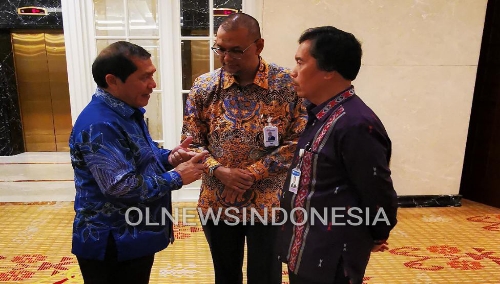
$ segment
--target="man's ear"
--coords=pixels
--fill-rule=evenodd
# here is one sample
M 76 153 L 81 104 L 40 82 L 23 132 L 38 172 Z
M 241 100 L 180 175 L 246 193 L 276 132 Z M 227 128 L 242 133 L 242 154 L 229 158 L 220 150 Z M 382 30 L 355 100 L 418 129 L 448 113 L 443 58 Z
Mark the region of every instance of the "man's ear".
M 340 74 L 336 71 L 324 71 L 324 79 L 329 80 L 333 79 L 334 78 L 336 77 L 334 76 L 339 76 Z
M 120 80 L 117 77 L 111 74 L 107 74 L 105 77 L 105 80 L 108 86 L 108 88 L 114 86 L 118 84 L 117 80 Z
M 259 54 L 263 51 L 264 45 L 264 40 L 265 39 L 261 38 L 257 40 L 255 44 L 256 44 L 257 49 L 256 51 L 257 55 L 261 55 Z

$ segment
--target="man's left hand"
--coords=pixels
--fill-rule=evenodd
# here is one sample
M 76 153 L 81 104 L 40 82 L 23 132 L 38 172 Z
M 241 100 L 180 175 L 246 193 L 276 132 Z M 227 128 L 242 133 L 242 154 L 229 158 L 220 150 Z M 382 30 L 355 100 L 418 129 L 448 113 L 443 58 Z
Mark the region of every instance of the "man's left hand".
M 197 153 L 190 150 L 189 151 L 189 146 L 194 138 L 192 136 L 188 136 L 182 143 L 174 148 L 171 152 L 168 157 L 168 163 L 174 167 L 177 167 L 180 163 L 185 162 L 189 160 Z
M 234 190 L 229 187 L 225 186 L 223 191 L 221 195 L 221 199 L 222 197 L 226 203 L 232 204 L 243 201 L 243 195 L 245 192 L 245 190 Z

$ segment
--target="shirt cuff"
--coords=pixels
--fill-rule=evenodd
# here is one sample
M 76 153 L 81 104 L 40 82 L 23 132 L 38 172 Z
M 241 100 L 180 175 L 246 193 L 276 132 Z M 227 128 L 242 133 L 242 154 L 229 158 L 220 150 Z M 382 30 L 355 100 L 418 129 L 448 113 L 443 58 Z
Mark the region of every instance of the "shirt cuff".
M 261 162 L 257 162 L 257 163 L 251 165 L 246 169 L 253 175 L 255 179 L 255 181 L 261 180 L 268 177 L 269 175 L 267 169 Z
M 161 151 L 160 161 L 164 166 L 171 167 L 171 165 L 168 160 L 169 155 L 173 152 L 170 151 L 172 150 L 162 149 L 164 151 Z
M 162 174 L 162 176 L 167 182 L 170 186 L 171 189 L 174 190 L 180 189 L 183 185 L 183 183 L 182 179 L 180 175 L 177 171 L 173 170 L 167 172 Z

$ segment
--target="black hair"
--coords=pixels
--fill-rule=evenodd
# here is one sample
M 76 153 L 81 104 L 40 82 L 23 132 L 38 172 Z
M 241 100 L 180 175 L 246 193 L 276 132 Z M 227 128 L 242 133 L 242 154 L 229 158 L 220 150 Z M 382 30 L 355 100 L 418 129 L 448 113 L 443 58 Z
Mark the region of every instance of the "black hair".
M 343 31 L 331 26 L 324 26 L 307 29 L 300 37 L 299 44 L 305 41 L 310 40 L 311 43 L 309 53 L 316 59 L 318 69 L 329 72 L 336 71 L 346 79 L 353 81 L 355 79 L 359 71 L 361 64 L 362 50 L 360 42 L 355 37 L 353 34 Z
M 99 87 L 103 88 L 107 88 L 108 86 L 105 78 L 107 74 L 111 74 L 119 78 L 123 82 L 125 82 L 129 75 L 135 72 L 138 69 L 131 59 L 132 57 L 136 57 L 140 59 L 149 59 L 152 55 L 143 48 L 135 44 L 124 41 L 119 41 L 110 45 L 100 52 L 100 53 L 94 61 L 92 65 L 92 73 L 94 80 Z

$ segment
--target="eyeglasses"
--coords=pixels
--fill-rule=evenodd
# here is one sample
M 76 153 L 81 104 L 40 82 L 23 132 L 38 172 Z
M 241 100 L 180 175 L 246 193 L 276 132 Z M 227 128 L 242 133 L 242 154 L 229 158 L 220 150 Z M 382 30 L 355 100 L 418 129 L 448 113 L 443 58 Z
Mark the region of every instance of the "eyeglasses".
M 260 38 L 259 38 L 254 41 L 248 46 L 244 49 L 242 50 L 234 49 L 226 50 L 219 47 L 211 47 L 211 50 L 218 56 L 222 56 L 229 55 L 231 58 L 236 59 L 241 59 L 243 56 L 244 52 L 250 48 L 250 46 L 257 42 Z

